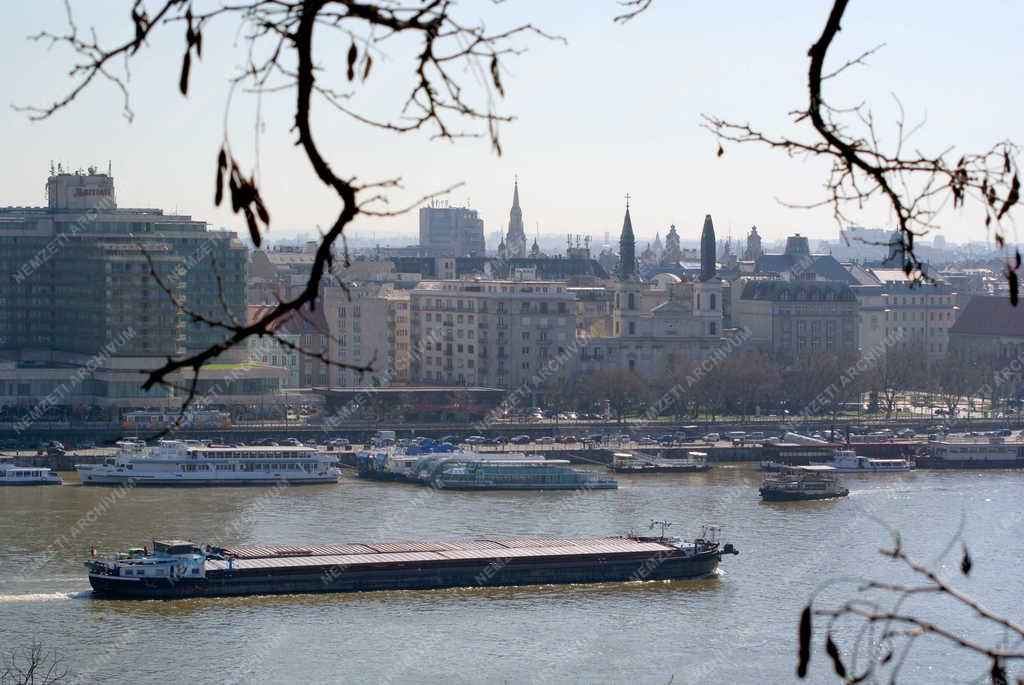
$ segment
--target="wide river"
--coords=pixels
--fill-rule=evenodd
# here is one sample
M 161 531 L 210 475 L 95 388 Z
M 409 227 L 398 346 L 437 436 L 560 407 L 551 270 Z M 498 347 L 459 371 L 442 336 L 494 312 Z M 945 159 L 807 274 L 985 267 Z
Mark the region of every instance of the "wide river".
M 63 487 L 0 488 L 0 656 L 34 641 L 57 653 L 81 682 L 396 683 L 778 683 L 795 681 L 796 628 L 801 608 L 818 585 L 841 577 L 908 578 L 899 565 L 878 553 L 891 542 L 888 527 L 901 532 L 904 547 L 995 610 L 1024 618 L 1024 472 L 928 472 L 845 477 L 851 496 L 827 502 L 764 504 L 756 492 L 761 476 L 754 465 L 717 465 L 710 473 L 622 476 L 618 491 L 522 493 L 439 492 L 406 484 L 366 482 L 347 477 L 338 485 L 264 489 L 115 489 L 80 486 L 72 473 Z M 397 540 L 437 540 L 516 535 L 597 536 L 647 530 L 651 518 L 674 521 L 670 533 L 691 537 L 705 521 L 717 522 L 742 554 L 725 558 L 718 577 L 693 581 L 237 598 L 170 601 L 114 601 L 92 599 L 82 563 L 92 544 L 104 552 L 169 536 L 225 543 L 298 543 Z M 986 672 L 985 664 L 933 640 L 920 640 L 904 664 L 898 682 L 966 682 Z M 995 634 L 950 603 L 930 595 L 903 606 L 981 639 Z M 835 682 L 818 632 L 808 682 Z M 937 561 L 960 528 L 974 555 L 970 577 L 959 574 L 960 542 Z M 835 630 L 847 659 L 857 625 L 847 624 Z M 856 588 L 845 585 L 824 590 L 822 601 L 852 598 Z

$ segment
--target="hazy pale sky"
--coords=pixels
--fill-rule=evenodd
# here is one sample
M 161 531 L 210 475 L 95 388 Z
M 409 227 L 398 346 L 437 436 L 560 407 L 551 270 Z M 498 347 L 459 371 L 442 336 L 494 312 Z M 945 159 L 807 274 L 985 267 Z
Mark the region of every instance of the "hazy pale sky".
M 503 111 L 518 118 L 501 129 L 504 156 L 496 157 L 485 140 L 433 141 L 424 133 L 399 135 L 370 129 L 315 103 L 317 136 L 339 174 L 370 180 L 401 176 L 406 189 L 393 194 L 394 207 L 456 182 L 465 182 L 448 200 L 479 209 L 489 234 L 507 223 L 514 175 L 518 174 L 527 233 L 590 233 L 600 244 L 606 231 L 618 236 L 626 192 L 631 193 L 633 224 L 642 242 L 675 223 L 685 239 L 697 239 L 705 214 L 713 214 L 719 236 L 743 236 L 752 224 L 770 241 L 794 232 L 832 238 L 838 230 L 829 210 L 794 210 L 778 203 L 819 200 L 827 166 L 758 147 L 729 145 L 720 159 L 712 135 L 699 126 L 702 111 L 753 124 L 770 133 L 812 137 L 789 123 L 787 112 L 806 106 L 807 49 L 820 32 L 831 3 L 799 1 L 717 3 L 656 0 L 648 12 L 623 26 L 612 23 L 618 8 L 612 0 L 510 0 L 497 6 L 486 0 L 467 0 L 456 10 L 465 23 L 481 17 L 493 31 L 528 21 L 568 39 L 568 45 L 530 37 L 516 42 L 530 51 L 505 61 Z M 178 94 L 177 83 L 184 40 L 181 26 L 167 27 L 133 63 L 130 87 L 135 120 L 129 124 L 122 115 L 120 93 L 109 83 L 97 82 L 71 106 L 46 122 L 26 123 L 26 115 L 4 108 L 0 205 L 40 205 L 50 159 L 80 167 L 113 163 L 120 205 L 175 209 L 245 233 L 239 218 L 213 204 L 214 160 L 224 132 L 225 81 L 244 53 L 234 25 L 223 22 L 205 34 L 203 61 L 193 65 L 189 99 Z M 880 43 L 887 44 L 868 64 L 828 83 L 826 94 L 836 105 L 872 104 L 877 121 L 890 122 L 897 113 L 892 94 L 899 95 L 911 123 L 928 120 L 911 142 L 928 154 L 949 146 L 976 152 L 1004 138 L 1022 140 L 1020 72 L 1024 5 L 1010 0 L 963 2 L 853 0 L 830 58 L 834 66 Z M 262 186 L 273 219 L 272 238 L 332 223 L 337 207 L 334 196 L 316 181 L 291 132 L 294 96 L 290 93 L 266 97 L 260 151 Z M 65 31 L 62 0 L 4 3 L 0 42 L 6 97 L 11 104 L 42 104 L 65 92 L 72 54 L 25 38 L 36 31 Z M 407 91 L 409 47 L 398 41 L 378 62 L 357 100 L 372 111 L 385 111 Z M 81 27 L 94 27 L 101 39 L 123 39 L 131 29 L 128 0 L 71 0 Z M 228 131 L 236 155 L 250 164 L 254 159 L 253 98 L 235 96 Z M 326 33 L 318 41 L 318 57 L 332 83 L 342 87 L 347 41 Z M 355 230 L 361 238 L 416 232 L 416 212 L 395 219 L 360 219 Z M 985 237 L 979 217 L 949 210 L 942 216 L 947 239 L 961 241 Z M 888 212 L 881 205 L 847 211 L 862 226 L 888 225 Z

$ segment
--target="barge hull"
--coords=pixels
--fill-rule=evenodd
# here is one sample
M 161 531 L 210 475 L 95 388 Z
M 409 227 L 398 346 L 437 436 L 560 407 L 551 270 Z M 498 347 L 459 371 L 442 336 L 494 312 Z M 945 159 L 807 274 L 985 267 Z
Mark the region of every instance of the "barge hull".
M 917 462 L 918 468 L 937 469 L 957 469 L 964 470 L 987 469 L 1024 469 L 1024 460 L 1013 459 L 1009 460 L 951 460 L 924 458 L 918 457 Z
M 762 490 L 761 494 L 764 501 L 807 501 L 829 499 L 843 497 L 849 495 L 848 490 L 842 492 L 825 494 L 826 493 L 804 493 L 788 492 L 768 491 Z
M 383 568 L 334 567 L 233 571 L 211 571 L 201 580 L 137 579 L 89 574 L 90 585 L 97 594 L 112 597 L 153 599 L 274 594 L 325 593 L 395 590 L 422 590 L 463 587 L 486 587 L 665 580 L 705 577 L 716 573 L 722 552 L 715 551 L 691 556 L 663 553 L 608 557 L 553 558 L 549 560 L 504 558 L 438 565 L 410 564 L 390 564 Z

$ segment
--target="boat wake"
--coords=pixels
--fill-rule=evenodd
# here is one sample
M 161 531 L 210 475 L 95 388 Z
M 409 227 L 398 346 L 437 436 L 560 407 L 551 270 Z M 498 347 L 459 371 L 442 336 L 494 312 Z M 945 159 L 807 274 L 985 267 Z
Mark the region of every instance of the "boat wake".
M 39 602 L 65 600 L 82 599 L 89 597 L 92 593 L 89 591 L 79 591 L 75 592 L 60 592 L 38 593 L 10 594 L 0 594 L 0 604 L 6 603 L 25 602 Z

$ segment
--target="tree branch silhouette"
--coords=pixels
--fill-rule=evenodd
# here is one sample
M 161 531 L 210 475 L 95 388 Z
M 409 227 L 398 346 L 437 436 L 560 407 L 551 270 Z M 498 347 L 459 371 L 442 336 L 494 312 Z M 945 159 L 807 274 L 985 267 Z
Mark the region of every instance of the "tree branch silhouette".
M 98 78 L 110 80 L 124 93 L 124 114 L 130 119 L 134 116 L 129 102 L 130 61 L 157 31 L 184 24 L 185 43 L 178 87 L 183 97 L 189 93 L 192 60 L 202 58 L 203 36 L 213 22 L 232 18 L 243 27 L 248 45 L 247 60 L 240 74 L 231 79 L 232 90 L 241 87 L 255 93 L 295 91 L 294 133 L 317 179 L 335 193 L 341 207 L 317 246 L 308 279 L 299 293 L 282 299 L 258 321 L 246 322 L 230 316 L 222 319 L 204 315 L 175 300 L 177 306 L 194 323 L 224 330 L 224 340 L 187 356 L 169 356 L 163 364 L 147 372 L 142 388 L 149 391 L 158 385 L 172 386 L 171 377 L 179 371 L 191 370 L 193 376 L 181 411 L 194 399 L 202 366 L 254 336 L 282 338 L 272 333 L 278 321 L 317 306 L 321 283 L 338 259 L 335 249 L 339 242 L 344 250 L 344 232 L 358 215 L 391 216 L 407 210 L 374 209 L 368 206 L 387 201 L 386 190 L 401 186 L 398 178 L 364 184 L 336 172 L 318 146 L 310 117 L 316 97 L 358 122 L 402 134 L 432 127 L 434 138 L 450 139 L 486 136 L 496 154 L 502 154 L 498 126 L 513 119 L 495 108 L 495 98 L 505 95 L 501 78 L 503 58 L 523 51 L 513 42 L 526 35 L 558 40 L 529 23 L 491 33 L 485 26 L 466 23 L 456 17 L 454 0 L 425 0 L 361 2 L 354 0 L 254 0 L 199 9 L 195 0 L 164 0 L 152 14 L 140 0 L 130 8 L 134 35 L 108 48 L 101 45 L 94 31 L 80 31 L 67 0 L 67 33 L 40 32 L 32 39 L 70 46 L 81 59 L 69 72 L 74 83 L 66 94 L 41 106 L 19 107 L 33 119 L 46 119 L 67 107 Z M 373 55 L 381 53 L 383 42 L 398 34 L 414 36 L 419 45 L 411 66 L 412 87 L 397 117 L 380 118 L 365 114 L 346 102 L 350 96 L 325 85 L 324 68 L 314 62 L 314 45 L 318 36 L 351 40 L 345 59 L 346 80 L 355 88 L 372 76 Z M 255 174 L 246 175 L 231 150 L 227 132 L 217 156 L 215 203 L 220 205 L 227 191 L 234 213 L 244 216 L 252 243 L 258 248 L 272 221 Z M 482 93 L 477 101 L 462 80 L 468 75 Z M 423 196 L 421 202 L 449 192 L 449 188 Z M 333 362 L 337 366 L 365 371 L 365 367 Z M 481 124 L 487 133 L 462 128 Z M 265 57 L 256 48 L 270 44 Z M 113 69 L 123 59 L 123 75 Z M 348 266 L 347 249 L 339 257 Z M 160 281 L 150 261 L 151 273 Z
M 893 211 L 900 241 L 889 246 L 900 250 L 904 272 L 916 282 L 929 279 L 925 265 L 915 253 L 914 239 L 936 227 L 936 214 L 949 204 L 958 209 L 969 202 L 984 211 L 984 224 L 1003 251 L 1011 302 L 1016 306 L 1018 298 L 1017 272 L 1022 260 L 1018 250 L 1009 255 L 1005 243 L 1007 222 L 1020 197 L 1018 146 L 1009 141 L 999 142 L 981 153 L 964 153 L 957 158 L 951 147 L 933 156 L 904 149 L 918 127 L 907 128 L 899 101 L 900 114 L 896 121 L 896 140 L 892 149 L 883 149 L 872 112 L 864 104 L 845 109 L 832 106 L 823 95 L 824 83 L 863 63 L 882 46 L 870 49 L 831 72 L 825 73 L 826 58 L 840 28 L 849 0 L 834 0 L 822 33 L 809 50 L 808 99 L 807 109 L 791 112 L 795 123 L 809 122 L 818 139 L 802 140 L 771 136 L 747 123 L 737 123 L 704 113 L 704 125 L 719 141 L 718 155 L 724 154 L 723 143 L 754 143 L 781 150 L 792 157 L 830 159 L 831 169 L 825 183 L 826 199 L 802 207 L 830 206 L 839 225 L 850 224 L 844 208 L 851 204 L 859 208 L 872 199 L 883 199 Z
M 979 601 L 954 586 L 952 582 L 908 554 L 898 533 L 892 532 L 893 547 L 880 549 L 881 554 L 901 564 L 913 573 L 916 582 L 898 582 L 859 578 L 848 578 L 826 582 L 816 590 L 802 612 L 798 636 L 798 655 L 797 676 L 805 679 L 811 655 L 815 616 L 824 618 L 825 648 L 837 676 L 845 682 L 854 683 L 883 679 L 894 682 L 916 643 L 921 638 L 935 638 L 987 660 L 989 665 L 986 677 L 995 685 L 1007 685 L 1007 663 L 1024 660 L 1024 626 L 986 607 Z M 938 596 L 1001 632 L 1001 638 L 976 638 L 910 612 L 903 607 L 912 597 L 927 594 Z M 833 606 L 822 606 L 817 597 L 823 590 L 839 583 L 853 584 L 856 596 Z M 860 622 L 854 647 L 846 656 L 834 637 L 837 626 L 846 621 Z M 964 544 L 958 570 L 966 578 L 971 572 L 975 562 Z M 985 635 L 987 631 L 975 630 L 974 635 Z

